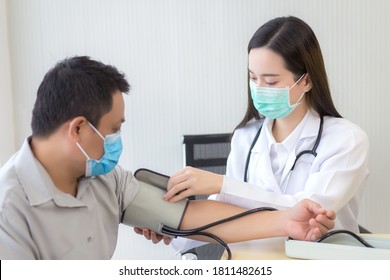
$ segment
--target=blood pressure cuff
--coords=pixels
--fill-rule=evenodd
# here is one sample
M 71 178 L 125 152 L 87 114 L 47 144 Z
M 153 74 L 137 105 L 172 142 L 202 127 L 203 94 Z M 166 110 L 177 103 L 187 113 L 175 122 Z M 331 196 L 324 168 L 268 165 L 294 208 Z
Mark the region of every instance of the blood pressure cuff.
M 146 228 L 157 233 L 162 234 L 162 228 L 164 225 L 175 229 L 179 229 L 183 217 L 189 200 L 184 200 L 173 203 L 162 200 L 163 195 L 166 193 L 169 177 L 165 175 L 146 169 L 139 169 L 133 174 L 139 183 L 139 188 L 138 192 L 133 200 L 126 209 L 123 214 L 122 223 L 133 227 Z

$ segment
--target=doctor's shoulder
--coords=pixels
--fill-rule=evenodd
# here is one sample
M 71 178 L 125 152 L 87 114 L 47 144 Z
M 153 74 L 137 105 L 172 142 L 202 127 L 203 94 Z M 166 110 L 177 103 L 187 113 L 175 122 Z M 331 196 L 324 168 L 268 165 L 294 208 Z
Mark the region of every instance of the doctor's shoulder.
M 329 117 L 325 117 L 324 122 L 324 132 L 323 136 L 325 140 L 328 137 L 336 140 L 340 143 L 347 142 L 353 145 L 358 145 L 369 146 L 369 140 L 367 135 L 365 131 L 360 127 L 356 124 L 344 118 Z

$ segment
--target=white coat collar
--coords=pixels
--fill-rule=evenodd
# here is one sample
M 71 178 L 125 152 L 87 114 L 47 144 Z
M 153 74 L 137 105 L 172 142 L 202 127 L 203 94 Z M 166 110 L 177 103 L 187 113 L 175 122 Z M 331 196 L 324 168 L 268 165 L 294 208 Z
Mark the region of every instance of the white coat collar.
M 306 138 L 315 137 L 317 136 L 320 122 L 319 114 L 314 111 L 309 109 L 307 113 L 300 123 L 304 123 L 304 125 L 300 132 L 299 141 L 305 140 Z M 267 147 L 268 151 L 272 142 L 268 140 L 273 137 L 270 131 L 266 131 L 271 129 L 269 128 L 272 127 L 273 120 L 265 119 L 261 129 L 262 129 L 260 136 L 257 142 L 253 147 L 252 152 L 264 152 L 264 148 Z
M 304 140 L 305 138 L 316 137 L 317 137 L 320 123 L 320 118 L 318 113 L 312 110 L 309 110 L 308 113 L 308 119 L 305 125 L 301 134 L 300 140 Z
M 317 113 L 310 109 L 303 120 L 305 122 L 296 144 L 294 148 L 289 155 L 286 164 L 283 174 L 281 178 L 281 182 L 283 182 L 288 174 L 295 160 L 297 154 L 300 152 L 301 146 L 305 141 L 317 137 L 320 119 Z M 260 161 L 263 169 L 269 169 L 266 171 L 269 175 L 273 173 L 271 166 L 270 156 L 269 149 L 269 142 L 268 138 L 266 134 L 266 130 L 267 120 L 266 120 L 263 125 L 264 126 L 260 134 L 259 138 L 257 142 L 252 149 L 252 153 L 251 166 L 249 166 L 249 174 L 254 174 L 255 170 L 255 167 Z M 267 178 L 269 179 L 261 178 L 262 183 L 268 186 L 268 189 L 278 192 L 282 191 L 278 185 L 279 185 L 276 181 L 274 175 Z

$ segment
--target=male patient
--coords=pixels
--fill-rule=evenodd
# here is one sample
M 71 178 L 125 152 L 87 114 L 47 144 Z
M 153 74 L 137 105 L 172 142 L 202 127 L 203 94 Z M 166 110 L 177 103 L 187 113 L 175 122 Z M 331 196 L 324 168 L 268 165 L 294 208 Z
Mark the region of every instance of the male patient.
M 118 228 L 123 212 L 134 198 L 139 189 L 139 185 L 133 174 L 117 165 L 122 149 L 120 130 L 124 119 L 124 104 L 123 93 L 129 92 L 129 85 L 124 76 L 114 67 L 83 56 L 64 59 L 55 65 L 45 76 L 39 87 L 35 104 L 32 114 L 32 135 L 25 140 L 21 148 L 0 170 L 0 259 L 110 259 L 114 252 L 117 240 Z M 306 199 L 289 210 L 254 214 L 213 228 L 208 230 L 228 243 L 251 239 L 275 236 L 290 236 L 297 239 L 312 240 L 319 237 L 334 226 L 334 212 L 321 209 L 319 205 Z M 190 201 L 184 216 L 180 229 L 190 229 L 246 210 L 234 206 L 213 201 Z M 153 233 L 153 242 L 159 242 L 162 237 Z M 165 243 L 169 243 L 170 238 L 164 237 Z M 243 232 L 242 228 L 251 229 Z

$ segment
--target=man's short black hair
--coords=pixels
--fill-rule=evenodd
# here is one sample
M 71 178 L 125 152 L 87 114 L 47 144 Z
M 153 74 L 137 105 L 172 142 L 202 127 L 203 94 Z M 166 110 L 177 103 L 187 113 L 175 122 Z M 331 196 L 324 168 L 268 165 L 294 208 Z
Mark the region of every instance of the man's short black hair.
M 45 76 L 38 89 L 37 96 L 33 111 L 31 124 L 33 136 L 43 137 L 47 137 L 61 126 L 65 122 L 79 116 L 84 116 L 93 126 L 97 127 L 102 116 L 111 110 L 112 106 L 112 97 L 115 92 L 119 91 L 123 93 L 128 93 L 130 87 L 123 73 L 120 73 L 114 66 L 106 65 L 101 62 L 93 60 L 86 56 L 77 56 L 75 57 L 67 58 L 57 63 Z

